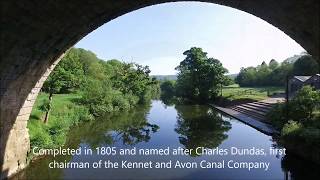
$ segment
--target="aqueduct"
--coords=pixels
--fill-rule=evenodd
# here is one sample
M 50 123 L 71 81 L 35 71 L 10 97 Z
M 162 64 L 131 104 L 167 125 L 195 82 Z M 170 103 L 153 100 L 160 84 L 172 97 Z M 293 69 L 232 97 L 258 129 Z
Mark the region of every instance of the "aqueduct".
M 106 22 L 126 13 L 143 7 L 166 2 L 172 2 L 172 0 L 70 0 L 23 1 L 10 0 L 1 0 L 1 50 L 0 73 L 0 104 L 1 136 L 0 151 L 1 179 L 11 175 L 26 166 L 26 158 L 29 147 L 29 137 L 27 127 L 27 121 L 38 93 L 44 82 L 65 51 L 89 33 Z M 320 53 L 320 16 L 319 11 L 320 1 L 316 0 L 205 0 L 203 1 L 229 6 L 244 11 L 261 18 L 283 31 L 298 43 L 319 61 Z

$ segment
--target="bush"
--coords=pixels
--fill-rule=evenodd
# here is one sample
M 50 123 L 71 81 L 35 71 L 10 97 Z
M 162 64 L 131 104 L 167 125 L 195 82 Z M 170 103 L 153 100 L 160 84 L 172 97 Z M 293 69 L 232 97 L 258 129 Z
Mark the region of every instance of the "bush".
M 305 86 L 297 92 L 296 96 L 291 100 L 289 101 L 288 108 L 289 112 L 288 113 L 288 119 L 291 119 L 295 121 L 300 122 L 304 125 L 313 126 L 317 124 L 319 125 L 319 119 L 318 115 L 316 115 L 319 110 L 320 106 L 320 93 L 318 90 L 314 90 L 309 86 Z M 286 105 L 284 104 L 277 104 L 267 115 L 267 117 L 276 128 L 280 129 L 287 123 L 286 112 Z
M 44 132 L 39 131 L 35 133 L 36 134 L 31 135 L 30 140 L 30 144 L 31 142 L 32 147 L 47 148 L 48 148 L 52 147 L 53 143 L 51 139 L 50 135 Z
M 32 147 L 49 148 L 53 146 L 53 142 L 51 138 L 49 132 L 48 134 L 47 128 L 41 121 L 37 121 L 31 120 L 28 125 L 30 136 L 30 142 Z
M 119 92 L 115 94 L 112 97 L 112 104 L 114 111 L 126 111 L 130 109 L 130 104 L 128 100 L 128 99 Z
M 286 108 L 284 104 L 278 104 L 272 108 L 268 113 L 267 115 L 267 119 L 269 119 L 274 126 L 275 127 L 280 130 L 281 130 L 283 126 L 287 123 L 286 114 Z
M 169 97 L 167 98 L 175 96 L 175 81 L 169 80 L 162 82 L 160 86 L 161 90 L 161 96 L 164 97 Z
M 283 126 L 281 133 L 282 136 L 284 136 L 296 134 L 301 130 L 303 126 L 302 125 L 302 124 L 295 121 L 290 120 L 290 121 Z
M 305 86 L 301 89 L 300 89 L 290 103 L 290 111 L 291 117 L 296 119 L 297 121 L 302 122 L 310 121 L 314 116 L 315 111 L 320 107 L 320 91 L 314 90 L 309 86 Z
M 271 121 L 274 126 L 281 130 L 281 135 L 280 139 L 282 143 L 285 147 L 290 149 L 303 156 L 311 160 L 318 161 L 320 158 L 319 154 L 320 150 L 320 123 L 319 114 L 320 92 L 316 90 L 313 90 L 310 86 L 306 86 L 299 90 L 294 98 L 288 103 L 289 109 L 289 114 L 288 114 L 290 121 L 286 122 L 286 107 L 284 104 L 280 104 L 275 107 L 268 113 L 268 117 Z
M 44 113 L 41 109 L 42 109 L 43 104 L 41 99 L 46 98 L 47 94 L 39 94 L 39 102 L 36 102 L 36 105 L 32 112 L 31 118 L 28 123 L 28 125 L 30 136 L 31 146 L 37 146 L 43 148 L 53 148 L 61 146 L 66 142 L 67 133 L 71 126 L 77 125 L 79 123 L 85 121 L 89 121 L 94 119 L 89 110 L 86 106 L 79 105 L 74 103 L 75 98 L 79 98 L 79 96 L 75 94 L 62 95 L 58 95 L 53 98 L 52 103 L 54 105 L 52 108 L 51 115 L 49 116 L 49 120 L 47 124 L 44 124 L 39 117 Z

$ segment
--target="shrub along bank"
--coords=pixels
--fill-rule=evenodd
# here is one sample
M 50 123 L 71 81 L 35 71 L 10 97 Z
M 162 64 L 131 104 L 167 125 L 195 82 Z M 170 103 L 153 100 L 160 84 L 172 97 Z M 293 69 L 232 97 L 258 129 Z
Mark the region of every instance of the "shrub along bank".
M 90 120 L 94 117 L 89 113 L 89 109 L 84 106 L 75 104 L 74 102 L 82 97 L 78 94 L 57 94 L 53 96 L 52 105 L 52 110 L 51 110 L 48 123 L 45 124 L 43 121 L 45 114 L 41 109 L 41 105 L 43 101 L 47 99 L 49 95 L 46 93 L 41 93 L 38 97 L 35 104 L 30 117 L 28 124 L 31 146 L 33 147 L 35 146 L 43 148 L 52 148 L 56 147 L 61 146 L 65 143 L 66 138 L 66 134 L 70 127 L 74 126 L 81 122 Z
M 44 148 L 52 148 L 60 146 L 64 144 L 66 138 L 66 134 L 70 127 L 76 125 L 81 122 L 93 120 L 98 116 L 103 116 L 107 113 L 119 111 L 127 111 L 139 104 L 144 104 L 149 103 L 151 99 L 157 97 L 160 91 L 159 82 L 149 76 L 150 72 L 148 66 L 144 66 L 134 63 L 126 63 L 115 60 L 104 61 L 97 58 L 95 54 L 84 49 L 72 48 L 68 52 L 50 75 L 45 83 L 39 96 L 34 106 L 28 125 L 30 136 L 31 146 L 36 146 Z
M 287 107 L 285 104 L 279 104 L 271 110 L 268 114 L 268 118 L 277 129 L 281 131 L 280 141 L 284 144 L 285 147 L 293 152 L 303 156 L 309 159 L 313 160 L 318 163 L 320 162 L 320 95 L 320 91 L 312 89 L 310 86 L 306 86 L 299 90 L 295 97 L 290 100 Z

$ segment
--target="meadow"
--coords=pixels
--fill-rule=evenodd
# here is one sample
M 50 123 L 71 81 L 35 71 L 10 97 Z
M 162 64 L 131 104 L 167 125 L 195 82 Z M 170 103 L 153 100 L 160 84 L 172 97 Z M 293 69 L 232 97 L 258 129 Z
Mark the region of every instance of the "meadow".
M 285 91 L 284 87 L 277 87 L 273 86 L 265 87 L 241 87 L 237 84 L 233 84 L 233 85 L 223 87 L 222 90 L 222 96 L 227 99 L 232 101 L 237 100 L 246 99 L 250 99 L 254 101 L 258 101 L 263 100 L 269 97 L 270 96 L 281 93 L 285 93 Z

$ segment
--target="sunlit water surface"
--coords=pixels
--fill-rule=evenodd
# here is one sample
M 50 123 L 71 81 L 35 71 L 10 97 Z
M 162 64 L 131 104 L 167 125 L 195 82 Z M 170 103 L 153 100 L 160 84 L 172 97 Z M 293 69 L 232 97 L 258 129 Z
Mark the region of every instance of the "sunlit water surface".
M 165 148 L 170 147 L 171 149 L 180 147 L 190 149 L 200 147 L 204 147 L 208 149 L 221 148 L 231 149 L 231 147 L 244 148 L 261 148 L 268 152 L 271 147 L 277 147 L 271 136 L 268 136 L 244 124 L 233 118 L 223 115 L 204 105 L 174 105 L 168 106 L 159 100 L 154 100 L 150 106 L 141 106 L 129 112 L 117 114 L 99 119 L 88 123 L 84 123 L 79 126 L 72 129 L 69 134 L 66 147 L 73 148 L 88 148 L 95 149 L 96 147 L 137 148 Z M 315 165 L 291 155 L 282 156 L 278 154 L 262 156 L 235 156 L 227 155 L 223 156 L 197 155 L 196 154 L 175 156 L 171 155 L 167 156 L 133 156 L 127 155 L 105 156 L 97 155 L 95 151 L 93 155 L 67 156 L 62 156 L 54 158 L 49 156 L 41 158 L 32 162 L 28 168 L 12 179 L 286 179 L 315 178 L 319 174 Z M 203 160 L 210 162 L 217 162 L 233 160 L 239 162 L 265 162 L 270 163 L 269 169 L 251 169 L 219 168 L 191 168 L 181 169 L 177 168 L 165 169 L 91 169 L 50 169 L 47 164 L 53 160 L 71 162 L 87 162 L 92 163 L 99 160 L 108 161 L 106 160 L 121 162 L 122 160 L 133 161 L 156 161 L 167 162 L 171 160 L 173 163 L 177 161 L 184 162 L 199 162 Z

